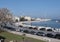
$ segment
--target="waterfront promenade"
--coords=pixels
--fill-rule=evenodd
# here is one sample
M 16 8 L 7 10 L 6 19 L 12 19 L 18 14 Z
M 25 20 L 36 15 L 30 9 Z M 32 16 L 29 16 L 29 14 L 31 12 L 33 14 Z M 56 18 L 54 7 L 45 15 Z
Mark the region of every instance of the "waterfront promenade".
M 8 29 L 4 28 L 2 28 L 8 32 L 15 34 L 20 35 L 26 34 L 26 37 L 29 37 L 37 39 L 42 40 L 49 42 L 60 42 L 60 40 L 58 39 L 57 39 L 46 37 L 39 36 L 30 34 L 24 33 L 17 31 L 19 32 L 15 31 L 12 31 Z M 28 30 L 30 29 L 18 27 L 16 26 L 17 27 L 11 26 L 14 28 L 19 30 L 20 29 Z M 56 33 L 58 32 L 49 32 L 51 33 Z M 43 32 L 48 33 L 50 33 L 48 32 L 43 31 Z

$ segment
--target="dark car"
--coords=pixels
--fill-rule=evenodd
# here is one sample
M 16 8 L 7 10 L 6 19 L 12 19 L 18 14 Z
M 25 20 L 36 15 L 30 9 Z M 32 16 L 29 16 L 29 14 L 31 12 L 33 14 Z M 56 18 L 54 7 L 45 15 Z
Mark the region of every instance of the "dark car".
M 56 38 L 60 39 L 60 34 L 56 34 L 55 37 Z
M 34 31 L 30 31 L 30 35 L 31 34 L 35 35 L 37 33 Z
M 16 29 L 12 27 L 6 26 L 4 26 L 4 28 L 14 31 L 16 31 Z
M 27 30 L 23 30 L 24 33 L 29 33 L 29 31 Z
M 19 25 L 19 27 L 24 27 L 21 25 Z
M 47 29 L 47 31 L 54 31 L 51 29 Z
M 29 29 L 33 29 L 33 27 L 29 27 Z
M 45 36 L 45 33 L 43 32 L 37 32 L 36 35 L 41 36 Z
M 51 33 L 47 33 L 46 36 L 49 37 L 54 38 L 54 35 Z

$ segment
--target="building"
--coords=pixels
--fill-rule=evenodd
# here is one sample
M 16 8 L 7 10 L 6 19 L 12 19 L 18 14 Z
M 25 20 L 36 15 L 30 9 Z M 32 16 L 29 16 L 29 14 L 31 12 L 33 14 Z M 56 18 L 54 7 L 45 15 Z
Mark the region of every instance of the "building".
M 19 18 L 24 18 L 24 20 L 31 21 L 31 17 L 27 16 L 22 16 Z
M 29 21 L 31 21 L 31 17 L 27 16 L 24 17 L 24 18 Z
M 12 16 L 14 17 L 12 18 L 14 22 L 19 22 L 20 20 L 20 18 L 16 16 Z

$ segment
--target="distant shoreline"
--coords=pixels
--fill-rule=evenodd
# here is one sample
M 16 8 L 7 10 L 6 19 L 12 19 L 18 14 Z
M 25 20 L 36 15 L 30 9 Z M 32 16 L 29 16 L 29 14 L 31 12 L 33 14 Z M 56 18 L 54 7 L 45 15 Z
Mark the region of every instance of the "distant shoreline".
M 34 22 L 43 22 L 41 21 L 21 21 L 21 23 L 25 23 Z
M 38 22 L 46 22 L 44 21 L 22 21 L 19 23 L 27 23 Z

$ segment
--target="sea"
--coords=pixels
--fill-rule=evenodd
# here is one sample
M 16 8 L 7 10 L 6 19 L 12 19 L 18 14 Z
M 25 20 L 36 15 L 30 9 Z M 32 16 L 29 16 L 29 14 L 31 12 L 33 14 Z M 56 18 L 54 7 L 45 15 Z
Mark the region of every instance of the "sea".
M 51 21 L 43 21 L 37 22 L 33 22 L 29 24 L 29 23 L 27 24 L 34 26 L 42 26 L 54 28 L 59 28 L 60 30 L 60 22 L 56 22 L 56 21 L 60 21 L 60 20 L 56 19 L 52 19 Z

